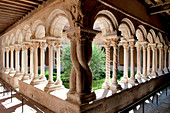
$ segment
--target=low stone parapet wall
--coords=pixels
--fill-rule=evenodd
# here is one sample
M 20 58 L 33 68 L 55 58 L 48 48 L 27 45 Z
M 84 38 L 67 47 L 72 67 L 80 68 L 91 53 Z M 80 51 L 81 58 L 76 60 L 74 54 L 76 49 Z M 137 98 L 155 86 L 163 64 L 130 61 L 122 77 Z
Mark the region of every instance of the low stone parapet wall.
M 18 88 L 19 86 L 18 80 L 21 78 L 15 77 L 13 77 L 8 74 L 4 73 L 5 72 L 0 72 L 0 78 L 1 78 L 14 88 Z
M 84 106 L 81 107 L 81 112 L 86 113 L 114 113 L 133 103 L 139 99 L 163 85 L 169 82 L 170 78 L 170 74 L 165 74 L 167 75 L 160 76 L 144 83 L 142 83 L 129 89 L 122 90 L 121 92 L 117 93 L 114 94 L 108 97 L 106 97 L 102 99 L 95 101 L 91 104 Z
M 55 112 L 56 113 L 79 113 L 80 109 L 78 105 L 73 104 L 67 101 L 61 99 L 55 96 L 43 91 L 42 90 L 35 87 L 22 81 L 19 81 L 19 92 L 25 95 L 35 101 L 46 107 L 51 110 Z

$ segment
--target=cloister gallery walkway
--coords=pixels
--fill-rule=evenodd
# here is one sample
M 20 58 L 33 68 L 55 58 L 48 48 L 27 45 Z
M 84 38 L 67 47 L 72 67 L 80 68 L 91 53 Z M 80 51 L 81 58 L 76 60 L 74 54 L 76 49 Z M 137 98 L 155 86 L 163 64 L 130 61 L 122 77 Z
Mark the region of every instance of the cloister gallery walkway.
M 111 111 L 113 112 L 124 107 L 134 101 L 142 97 L 164 83 L 168 82 L 168 76 L 164 76 L 164 74 L 169 72 L 170 68 L 170 53 L 169 42 L 165 40 L 167 36 L 158 28 L 156 33 L 154 27 L 148 29 L 147 31 L 142 23 L 135 28 L 135 27 L 131 20 L 126 17 L 122 19 L 119 24 L 114 14 L 108 10 L 101 10 L 93 17 L 96 19 L 92 19 L 93 29 L 80 27 L 82 20 L 78 20 L 82 16 L 78 8 L 73 5 L 70 11 L 63 8 L 56 8 L 56 3 L 46 7 L 46 10 L 40 10 L 38 14 L 17 25 L 8 32 L 3 34 L 0 39 L 1 57 L 0 62 L 1 60 L 0 71 L 1 69 L 0 77 L 15 88 L 19 88 L 19 92 L 48 108 L 53 111 L 58 112 L 64 112 L 77 113 L 81 111 L 85 112 L 104 111 Z M 106 77 L 101 89 L 96 91 L 92 91 L 92 74 L 89 65 L 92 55 L 92 44 L 93 42 L 99 45 L 105 45 L 106 53 Z M 60 48 L 69 42 L 71 43 L 70 56 L 73 66 L 70 75 L 70 88 L 65 90 L 60 77 Z M 53 57 L 57 52 L 57 80 L 53 82 L 53 63 L 54 61 Z M 123 68 L 124 74 L 119 84 L 117 80 L 117 73 L 121 59 L 123 62 Z M 45 59 L 48 59 L 49 73 L 49 79 L 47 80 L 44 75 Z M 113 61 L 112 69 L 113 73 L 111 82 L 110 78 L 111 58 Z M 40 75 L 38 77 L 38 60 L 40 59 Z M 110 47 L 113 47 L 113 58 L 110 57 L 111 51 Z M 48 57 L 46 57 L 45 53 L 48 47 Z M 130 79 L 128 76 L 128 70 L 130 70 Z M 119 98 L 119 103 L 114 101 Z M 137 68 L 137 72 L 135 76 L 135 68 Z M 38 49 L 40 49 L 40 53 L 39 55 Z M 134 65 L 136 61 L 138 65 Z M 127 88 L 126 91 L 122 89 Z M 118 54 L 122 52 L 124 54 Z

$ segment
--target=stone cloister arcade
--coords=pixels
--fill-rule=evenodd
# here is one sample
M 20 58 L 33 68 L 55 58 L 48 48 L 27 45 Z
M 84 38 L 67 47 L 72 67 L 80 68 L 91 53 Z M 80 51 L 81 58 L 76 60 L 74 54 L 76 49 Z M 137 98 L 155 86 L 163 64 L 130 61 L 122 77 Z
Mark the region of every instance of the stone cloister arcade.
M 83 29 L 78 25 L 81 24 L 75 21 L 79 18 L 77 14 L 81 15 L 82 14 L 75 11 L 68 11 L 62 8 L 53 7 L 53 8 L 42 11 L 38 15 L 33 15 L 32 19 L 29 18 L 2 35 L 0 39 L 0 45 L 1 50 L 0 53 L 1 57 L 0 61 L 2 65 L 0 65 L 1 72 L 5 74 L 0 78 L 7 78 L 4 76 L 10 76 L 11 80 L 7 79 L 14 88 L 19 87 L 19 90 L 24 93 L 26 86 L 22 87 L 24 81 L 30 81 L 26 84 L 34 87 L 39 84 L 46 83 L 45 88 L 44 86 L 41 93 L 48 93 L 57 90 L 63 89 L 64 87 L 60 78 L 60 49 L 63 44 L 70 42 L 71 46 L 70 54 L 73 65 L 70 75 L 70 88 L 67 94 L 67 100 L 74 103 L 81 104 L 87 103 L 96 99 L 96 95 L 94 91 L 92 91 L 92 74 L 89 65 L 92 55 L 92 43 L 104 45 L 106 50 L 106 76 L 105 81 L 102 86 L 103 89 L 108 89 L 114 91 L 122 90 L 120 83 L 126 83 L 136 85 L 150 80 L 170 71 L 170 52 L 169 43 L 166 39 L 166 34 L 153 28 L 145 29 L 145 25 L 141 24 L 136 27 L 130 19 L 125 17 L 119 23 L 116 18 L 116 15 L 108 10 L 102 10 L 97 13 L 93 24 L 93 30 Z M 49 79 L 48 82 L 44 75 L 45 67 L 45 52 L 48 47 L 48 53 L 49 71 Z M 124 74 L 119 84 L 117 78 L 117 71 L 120 66 L 119 61 L 123 60 L 123 70 Z M 57 54 L 57 80 L 53 82 L 53 75 L 54 61 L 53 57 L 56 52 Z M 40 59 L 40 76 L 38 76 L 38 59 Z M 111 73 L 111 60 L 113 60 L 112 72 L 113 70 L 112 81 L 110 77 Z M 110 47 L 113 47 L 113 58 L 110 57 L 111 51 Z M 128 76 L 128 71 L 130 71 L 130 79 Z M 40 48 L 40 54 L 38 54 L 38 48 Z M 123 46 L 123 50 L 119 48 Z M 123 59 L 120 58 L 123 54 Z M 54 110 L 54 108 L 49 108 Z M 74 6 L 72 10 L 74 10 Z

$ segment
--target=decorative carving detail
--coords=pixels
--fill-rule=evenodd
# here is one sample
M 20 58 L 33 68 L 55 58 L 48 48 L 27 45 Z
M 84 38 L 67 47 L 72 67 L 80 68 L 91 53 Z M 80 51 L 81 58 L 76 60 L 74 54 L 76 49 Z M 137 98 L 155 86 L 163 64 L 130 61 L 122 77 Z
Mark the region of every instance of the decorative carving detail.
M 39 47 L 39 43 L 38 42 L 34 42 L 32 45 L 34 49 L 37 49 Z
M 55 41 L 49 41 L 47 42 L 48 46 L 49 47 L 53 47 L 55 43 Z
M 77 0 L 75 4 L 71 6 L 70 10 L 71 16 L 72 14 L 72 19 L 74 22 L 74 27 L 84 26 L 83 25 L 83 15 L 81 9 L 81 1 Z
M 20 51 L 20 46 L 16 46 L 15 49 L 15 51 Z

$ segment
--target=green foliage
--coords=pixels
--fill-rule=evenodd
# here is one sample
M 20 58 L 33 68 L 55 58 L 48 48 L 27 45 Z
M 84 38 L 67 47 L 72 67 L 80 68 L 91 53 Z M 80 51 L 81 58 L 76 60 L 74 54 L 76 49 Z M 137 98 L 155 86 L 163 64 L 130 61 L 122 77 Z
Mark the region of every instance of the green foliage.
M 92 75 L 94 76 L 105 75 L 105 53 L 97 48 L 97 46 L 93 44 L 92 47 L 92 58 L 90 63 L 90 67 L 92 71 Z M 61 62 L 62 66 L 64 69 L 64 71 L 63 76 L 65 77 L 69 77 L 71 71 L 72 65 L 72 63 L 70 57 L 70 45 L 66 45 L 62 48 L 63 54 L 63 56 L 61 58 Z

